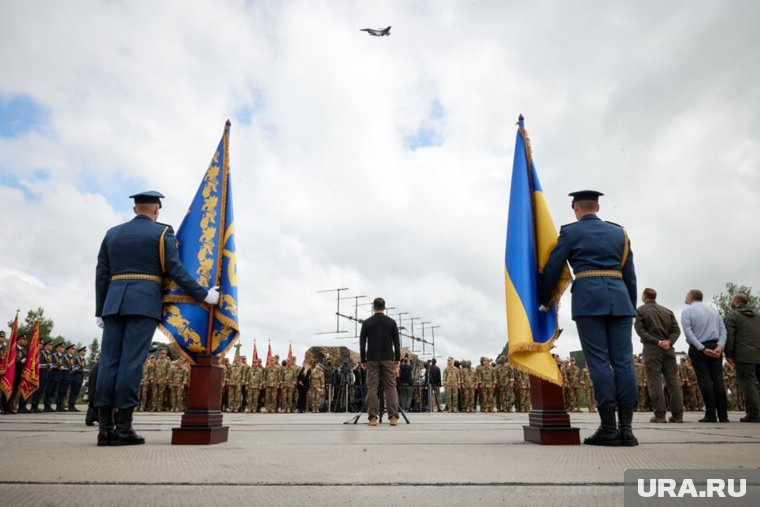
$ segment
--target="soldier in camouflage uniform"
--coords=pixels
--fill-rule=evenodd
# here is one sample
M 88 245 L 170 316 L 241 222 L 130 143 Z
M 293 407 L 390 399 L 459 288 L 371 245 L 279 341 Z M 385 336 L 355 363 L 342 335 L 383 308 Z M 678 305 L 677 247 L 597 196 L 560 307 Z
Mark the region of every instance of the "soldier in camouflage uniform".
M 318 363 L 314 368 L 311 375 L 309 387 L 309 400 L 311 412 L 316 413 L 320 412 L 321 401 L 322 395 L 324 391 L 325 381 L 324 373 L 320 365 Z
M 572 412 L 580 412 L 580 370 L 576 367 L 573 359 L 568 359 L 563 365 L 562 371 L 563 375 L 564 383 L 563 389 L 564 393 L 565 405 L 567 409 Z
M 280 386 L 281 368 L 275 356 L 271 360 L 269 365 L 265 368 L 264 377 L 266 392 L 266 397 L 265 404 L 267 413 L 275 413 L 277 410 L 277 397 L 278 389 Z
M 727 393 L 727 398 L 728 410 L 734 411 L 739 410 L 739 392 L 736 380 L 736 374 L 735 367 L 726 362 L 723 366 L 723 375 L 724 383 Z
M 497 357 L 496 378 L 498 389 L 499 410 L 503 412 L 511 412 L 512 410 L 511 388 L 510 383 L 513 377 L 512 369 L 504 356 Z
M 495 370 L 491 366 L 490 358 L 482 357 L 481 360 L 480 368 L 477 372 L 477 381 L 480 392 L 480 412 L 493 412 L 494 394 L 494 390 L 496 385 Z
M 516 383 L 518 387 L 519 396 L 520 412 L 529 412 L 530 408 L 530 379 L 527 373 L 520 371 L 516 371 L 517 374 L 516 379 Z
M 251 367 L 247 363 L 247 356 L 241 355 L 241 364 L 243 369 L 242 376 L 243 380 L 241 386 L 241 399 L 240 412 L 245 412 L 247 405 L 247 385 L 248 373 Z
M 475 387 L 477 383 L 475 372 L 471 367 L 471 362 L 464 360 L 460 362 L 461 367 L 458 371 L 460 376 L 460 391 L 459 389 L 462 412 L 473 412 L 474 406 L 474 399 Z
M 580 372 L 580 385 L 581 389 L 585 394 L 586 399 L 588 408 L 590 413 L 596 413 L 596 403 L 593 386 L 588 369 L 588 367 L 584 367 Z
M 162 349 L 159 353 L 159 357 L 154 365 L 153 380 L 151 387 L 152 411 L 156 412 L 164 410 L 165 396 L 169 380 L 169 373 L 171 362 L 167 355 L 166 349 Z
M 286 362 L 286 366 L 282 368 L 281 380 L 282 384 L 282 411 L 285 413 L 291 413 L 294 406 L 294 398 L 296 391 L 298 369 L 295 365 L 295 359 L 293 358 Z
M 444 371 L 443 378 L 443 384 L 445 388 L 446 396 L 446 404 L 448 412 L 457 412 L 458 400 L 458 394 L 460 383 L 460 371 L 454 365 L 454 358 L 448 357 L 447 366 Z
M 261 391 L 264 386 L 264 370 L 261 366 L 260 360 L 254 360 L 253 365 L 248 371 L 247 381 L 246 381 L 248 393 L 247 402 L 247 413 L 259 413 L 259 400 Z
M 241 388 L 245 380 L 243 376 L 244 369 L 243 368 L 241 356 L 234 356 L 233 363 L 229 368 L 227 373 L 228 383 L 227 391 L 228 393 L 228 407 L 230 412 L 235 413 L 240 412 L 241 402 Z
M 646 381 L 646 370 L 644 365 L 639 356 L 634 355 L 633 358 L 635 374 L 639 395 L 639 401 L 636 411 L 650 411 L 648 400 L 649 396 Z
M 187 407 L 187 403 L 190 386 L 191 380 L 191 375 L 192 369 L 190 364 L 185 360 L 184 366 L 186 373 L 186 384 L 183 388 L 183 392 L 182 411 Z
M 571 406 L 572 402 L 571 399 L 572 395 L 571 382 L 571 373 L 569 367 L 569 360 L 565 360 L 562 364 L 560 371 L 562 376 L 563 382 L 563 398 L 565 410 L 566 409 L 571 411 Z
M 696 388 L 697 384 L 696 375 L 691 365 L 688 357 L 681 357 L 679 368 L 679 377 L 682 388 L 683 402 L 685 410 L 692 411 L 700 410 L 699 403 L 696 394 L 697 389 Z
M 171 411 L 176 412 L 180 412 L 184 410 L 184 398 L 183 393 L 184 389 L 187 384 L 187 369 L 184 364 L 184 360 L 180 358 L 172 366 L 170 382 L 170 397 Z
M 222 376 L 222 380 L 220 388 L 221 392 L 220 405 L 220 410 L 223 412 L 228 412 L 228 393 L 229 371 L 230 364 L 228 358 L 224 358 L 218 363 L 223 369 Z
M 143 364 L 143 373 L 140 385 L 139 395 L 140 401 L 138 411 L 145 411 L 146 407 L 152 406 L 148 402 L 151 390 L 153 379 L 153 375 L 155 367 L 155 356 L 150 355 Z

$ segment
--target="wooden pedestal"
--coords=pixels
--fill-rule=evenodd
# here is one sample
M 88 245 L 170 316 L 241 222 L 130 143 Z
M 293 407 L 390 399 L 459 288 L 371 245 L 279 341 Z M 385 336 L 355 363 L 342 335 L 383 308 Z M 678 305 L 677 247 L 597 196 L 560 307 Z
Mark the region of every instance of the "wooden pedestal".
M 529 425 L 524 426 L 524 441 L 545 445 L 580 445 L 579 429 L 571 427 L 569 413 L 564 409 L 563 387 L 530 375 L 532 408 L 529 414 Z
M 192 366 L 190 384 L 188 388 L 188 398 L 186 410 L 182 417 L 180 427 L 172 429 L 172 445 L 207 445 L 227 442 L 229 426 L 222 426 L 223 418 L 220 410 L 221 400 L 221 390 L 223 370 L 218 364 L 219 358 L 209 355 L 198 355 L 196 364 Z

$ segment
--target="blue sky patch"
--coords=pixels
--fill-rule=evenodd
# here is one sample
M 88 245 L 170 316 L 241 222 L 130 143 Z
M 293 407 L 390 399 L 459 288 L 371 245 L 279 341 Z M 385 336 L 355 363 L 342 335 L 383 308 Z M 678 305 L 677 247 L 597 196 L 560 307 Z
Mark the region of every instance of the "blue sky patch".
M 251 125 L 253 121 L 254 117 L 266 109 L 266 105 L 263 94 L 258 88 L 253 88 L 251 91 L 251 100 L 237 108 L 233 113 L 233 117 L 237 123 L 244 125 Z
M 404 136 L 404 143 L 407 149 L 414 150 L 425 147 L 434 146 L 440 146 L 443 142 L 443 138 L 439 130 L 442 122 L 445 116 L 445 111 L 442 105 L 438 99 L 434 99 L 431 104 L 426 118 L 422 122 L 416 132 L 410 135 Z
M 26 96 L 0 96 L 0 137 L 11 138 L 18 137 L 30 131 L 38 129 L 48 121 L 49 112 L 45 107 Z

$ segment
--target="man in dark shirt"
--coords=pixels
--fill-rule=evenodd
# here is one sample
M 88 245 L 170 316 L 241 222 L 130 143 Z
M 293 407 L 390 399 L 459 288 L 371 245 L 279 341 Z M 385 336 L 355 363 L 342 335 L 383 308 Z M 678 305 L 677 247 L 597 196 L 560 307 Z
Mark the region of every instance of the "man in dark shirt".
M 367 407 L 370 426 L 377 426 L 379 414 L 378 386 L 381 380 L 384 390 L 384 398 L 391 426 L 395 426 L 398 422 L 398 401 L 395 378 L 400 359 L 400 342 L 398 328 L 396 322 L 384 314 L 385 308 L 385 301 L 381 298 L 376 298 L 373 302 L 374 315 L 363 322 L 360 334 L 360 350 L 361 362 L 367 370 Z
M 666 407 L 662 381 L 664 376 L 670 398 L 671 415 L 669 422 L 683 423 L 683 406 L 680 385 L 678 378 L 678 366 L 673 346 L 680 334 L 680 328 L 672 311 L 656 302 L 657 292 L 653 289 L 647 288 L 643 291 L 642 298 L 644 305 L 637 307 L 634 327 L 643 345 L 643 357 L 645 365 L 647 387 L 654 412 L 654 416 L 649 421 L 653 423 L 666 423 L 665 417 Z
M 428 377 L 429 381 L 432 391 L 432 396 L 435 403 L 436 410 L 440 413 L 440 405 L 439 401 L 440 397 L 440 389 L 442 384 L 441 369 L 437 366 L 437 362 L 434 357 L 431 361 L 430 366 L 428 370 Z

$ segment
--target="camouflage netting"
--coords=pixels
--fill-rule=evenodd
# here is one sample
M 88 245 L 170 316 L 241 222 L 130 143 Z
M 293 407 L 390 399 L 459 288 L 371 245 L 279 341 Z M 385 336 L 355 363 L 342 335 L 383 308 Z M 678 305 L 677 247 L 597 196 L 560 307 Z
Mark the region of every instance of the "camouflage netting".
M 347 359 L 353 366 L 360 362 L 360 357 L 359 353 L 344 346 L 311 346 L 305 353 L 304 357 L 313 359 L 314 364 L 320 364 L 324 365 L 327 357 L 329 356 L 332 360 L 334 365 Z

